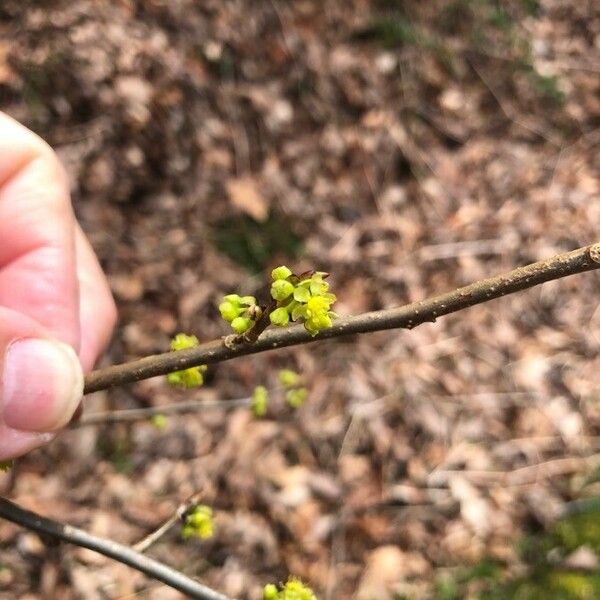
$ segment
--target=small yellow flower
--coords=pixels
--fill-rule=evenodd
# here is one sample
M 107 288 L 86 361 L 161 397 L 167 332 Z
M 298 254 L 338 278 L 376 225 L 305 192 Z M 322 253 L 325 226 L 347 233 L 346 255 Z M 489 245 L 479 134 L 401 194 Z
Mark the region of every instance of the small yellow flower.
M 212 508 L 206 505 L 198 505 L 187 515 L 182 530 L 182 537 L 187 540 L 192 537 L 196 537 L 203 540 L 213 537 L 214 533 L 214 527 L 213 512 Z
M 207 365 L 202 365 L 170 373 L 166 376 L 169 384 L 182 387 L 189 388 L 197 387 L 203 385 L 204 381 L 203 373 L 207 370 Z M 196 336 L 179 333 L 172 339 L 170 347 L 172 351 L 179 351 L 198 346 L 199 342 Z

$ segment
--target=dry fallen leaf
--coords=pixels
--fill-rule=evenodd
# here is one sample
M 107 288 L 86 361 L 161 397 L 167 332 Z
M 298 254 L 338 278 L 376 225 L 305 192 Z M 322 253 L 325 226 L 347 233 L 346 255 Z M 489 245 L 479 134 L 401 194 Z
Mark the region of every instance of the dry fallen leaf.
M 15 79 L 15 74 L 8 63 L 9 45 L 3 42 L 0 42 L 0 83 L 7 84 L 12 83 Z
M 269 208 L 266 200 L 259 192 L 254 178 L 250 176 L 246 176 L 230 180 L 226 183 L 226 188 L 230 199 L 233 205 L 257 221 L 263 222 L 267 219 Z

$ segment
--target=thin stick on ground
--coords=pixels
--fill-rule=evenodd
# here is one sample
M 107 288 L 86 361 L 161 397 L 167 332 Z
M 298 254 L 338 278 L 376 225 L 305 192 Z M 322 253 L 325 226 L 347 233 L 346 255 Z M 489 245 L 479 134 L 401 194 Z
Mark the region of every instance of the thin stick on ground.
M 0 498 L 0 517 L 33 531 L 92 550 L 129 566 L 181 592 L 190 598 L 201 600 L 233 600 L 228 597 L 207 587 L 160 562 L 145 556 L 127 546 L 92 535 L 78 528 L 49 519 L 22 508 L 5 498 Z
M 449 478 L 456 475 L 467 478 L 470 482 L 476 485 L 486 485 L 493 484 L 505 486 L 519 486 L 530 485 L 543 480 L 582 471 L 591 471 L 600 467 L 600 452 L 584 457 L 555 458 L 509 471 L 477 470 L 469 470 L 437 469 L 431 472 L 428 478 L 428 487 L 438 487 L 446 484 Z
M 201 499 L 201 493 L 195 493 L 183 503 L 179 505 L 171 517 L 164 522 L 161 526 L 131 547 L 137 552 L 144 553 L 153 545 L 161 539 L 175 524 L 182 521 L 185 515 L 197 505 Z
M 425 300 L 394 308 L 338 319 L 331 328 L 323 330 L 314 338 L 300 325 L 282 329 L 266 331 L 252 344 L 226 345 L 222 339 L 212 341 L 190 349 L 150 356 L 131 362 L 94 371 L 86 377 L 84 393 L 88 393 L 157 376 L 203 364 L 217 363 L 238 357 L 301 344 L 348 335 L 400 328 L 410 329 L 426 322 L 434 322 L 439 317 L 553 280 L 580 273 L 600 269 L 600 242 L 516 269 Z
M 79 421 L 72 422 L 69 426 L 71 428 L 76 428 L 84 426 L 124 422 L 130 422 L 148 419 L 158 415 L 167 415 L 191 413 L 214 409 L 224 410 L 251 406 L 252 399 L 248 397 L 228 400 L 195 400 L 187 401 L 161 406 L 100 412 L 83 415 Z

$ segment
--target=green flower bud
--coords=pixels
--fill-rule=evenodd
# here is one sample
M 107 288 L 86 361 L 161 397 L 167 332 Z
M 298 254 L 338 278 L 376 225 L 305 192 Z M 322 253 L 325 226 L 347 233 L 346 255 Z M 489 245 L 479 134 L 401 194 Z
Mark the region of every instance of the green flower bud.
M 266 584 L 263 589 L 263 600 L 278 600 L 279 595 L 277 587 L 273 584 Z
M 302 583 L 299 579 L 292 577 L 286 582 L 280 595 L 280 600 L 316 600 L 314 593 L 310 588 Z
M 288 281 L 284 279 L 279 279 L 274 281 L 271 287 L 271 295 L 274 299 L 278 301 L 282 301 L 289 297 L 294 291 L 294 286 Z
M 231 326 L 236 333 L 239 334 L 245 333 L 251 327 L 253 322 L 249 317 L 243 317 L 239 316 L 241 317 L 237 317 L 231 321 Z
M 239 306 L 227 301 L 220 304 L 218 308 L 220 312 L 223 319 L 230 323 L 240 314 L 241 310 Z
M 280 326 L 286 326 L 289 322 L 289 314 L 285 307 L 280 307 L 271 312 L 269 316 L 270 320 L 273 325 Z
M 280 266 L 272 270 L 271 276 L 273 280 L 284 280 L 288 278 L 288 277 L 292 275 L 292 271 L 288 267 L 284 266 Z
M 263 386 L 257 386 L 254 390 L 252 397 L 251 410 L 255 417 L 262 417 L 266 414 L 268 405 L 268 401 L 269 397 L 268 390 Z
M 195 532 L 194 528 L 186 525 L 187 526 L 183 526 L 182 531 L 182 536 L 184 540 L 186 540 L 194 536 Z
M 304 388 L 289 389 L 286 394 L 286 400 L 289 406 L 296 409 L 302 406 L 308 396 L 308 389 Z
M 189 388 L 200 386 L 204 384 L 203 373 L 207 369 L 206 365 L 202 365 L 170 373 L 166 376 L 169 384 L 182 387 Z M 192 336 L 182 333 L 178 333 L 172 340 L 170 346 L 172 351 L 178 351 L 198 346 L 199 342 L 196 336 Z
M 177 351 L 190 348 L 199 345 L 199 342 L 197 337 L 193 335 L 189 335 L 182 333 L 178 333 L 171 342 L 170 346 L 172 351 Z
M 197 387 L 203 385 L 204 381 L 201 367 L 193 367 L 188 369 L 170 373 L 167 376 L 168 383 L 175 386 L 190 388 Z M 203 367 L 206 368 L 205 364 Z
M 278 378 L 281 384 L 285 387 L 292 387 L 296 386 L 300 383 L 301 379 L 300 375 L 294 371 L 288 369 L 284 369 L 279 371 Z
M 166 427 L 168 423 L 167 417 L 163 414 L 157 414 L 152 417 L 151 422 L 154 428 L 160 431 L 164 430 Z

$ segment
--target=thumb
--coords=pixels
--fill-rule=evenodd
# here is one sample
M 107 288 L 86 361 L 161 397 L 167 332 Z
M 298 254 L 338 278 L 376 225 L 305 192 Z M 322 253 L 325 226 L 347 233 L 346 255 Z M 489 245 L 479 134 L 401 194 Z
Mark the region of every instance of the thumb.
M 79 360 L 72 347 L 49 336 L 39 324 L 28 317 L 9 309 L 0 307 L 0 421 L 7 427 L 24 432 L 47 432 L 56 430 L 68 423 L 78 405 L 83 393 L 83 374 Z

